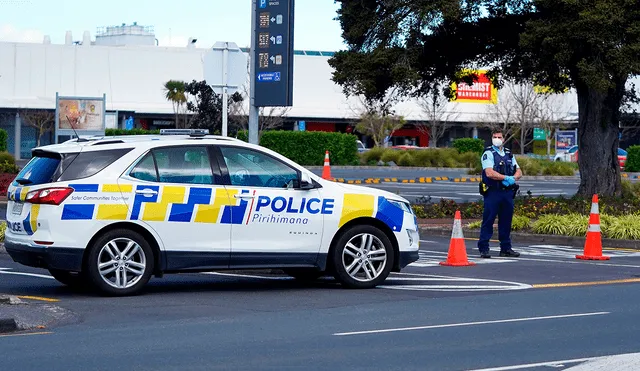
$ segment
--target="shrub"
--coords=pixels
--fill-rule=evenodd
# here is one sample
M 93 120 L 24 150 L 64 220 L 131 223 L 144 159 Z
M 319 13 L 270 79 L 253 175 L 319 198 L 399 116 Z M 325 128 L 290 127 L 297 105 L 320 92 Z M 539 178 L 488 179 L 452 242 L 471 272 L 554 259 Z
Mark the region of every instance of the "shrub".
M 0 152 L 6 152 L 8 147 L 8 134 L 6 130 L 2 129 L 0 129 Z
M 564 215 L 554 214 L 543 215 L 539 217 L 539 219 L 534 222 L 532 228 L 535 233 L 542 234 L 546 234 L 572 236 L 585 236 L 588 228 L 588 216 L 585 215 L 572 213 Z
M 290 131 L 266 131 L 262 133 L 260 140 L 260 145 L 270 149 L 290 159 L 303 166 L 322 166 L 325 155 L 325 151 L 329 150 L 330 156 L 331 165 L 357 165 L 359 161 L 356 142 L 356 136 L 349 134 L 326 132 Z
M 415 165 L 414 156 L 410 153 L 403 153 L 398 160 L 397 164 L 400 166 L 413 166 Z
M 236 138 L 246 142 L 248 142 L 248 131 L 246 130 L 239 130 L 236 134 Z
M 381 158 L 381 160 L 386 163 L 389 162 L 394 162 L 394 163 L 398 164 L 400 158 L 402 154 L 404 153 L 398 150 L 386 150 L 382 153 Z
M 627 157 L 624 170 L 631 172 L 640 172 L 640 145 L 635 145 L 631 146 L 627 149 Z
M 514 215 L 512 221 L 512 231 L 516 231 L 525 230 L 529 229 L 530 225 L 530 220 L 527 216 Z
M 1 221 L 3 222 L 0 222 L 0 242 L 4 242 L 5 238 L 5 236 L 7 225 L 5 221 Z
M 385 152 L 385 149 L 381 147 L 375 147 L 361 154 L 361 163 L 368 164 L 376 164 L 380 161 L 382 156 Z
M 106 129 L 105 131 L 105 135 L 108 136 L 134 135 L 142 135 L 159 134 L 161 130 L 147 130 L 135 128 L 135 129 L 128 130 L 124 129 Z
M 2 163 L 7 162 L 11 164 L 15 164 L 15 158 L 9 153 L 5 151 L 6 152 L 0 152 L 0 163 Z
M 0 174 L 15 174 L 19 173 L 19 169 L 15 163 L 11 163 L 7 161 L 5 161 L 0 163 Z
M 1 173 L 0 176 L 0 195 L 2 195 L 6 196 L 7 194 L 8 188 L 15 178 L 16 176 L 15 174 L 5 173 Z
M 640 215 L 625 215 L 612 218 L 603 226 L 603 235 L 609 238 L 620 239 L 625 239 L 640 240 Z
M 622 179 L 621 183 L 622 189 L 622 197 L 625 198 L 635 199 L 636 198 L 640 198 L 640 183 L 634 182 L 632 182 L 626 179 Z
M 480 139 L 466 138 L 460 138 L 454 140 L 452 144 L 453 148 L 454 148 L 461 154 L 469 152 L 477 153 L 479 156 L 483 152 L 485 147 L 484 145 L 484 141 Z

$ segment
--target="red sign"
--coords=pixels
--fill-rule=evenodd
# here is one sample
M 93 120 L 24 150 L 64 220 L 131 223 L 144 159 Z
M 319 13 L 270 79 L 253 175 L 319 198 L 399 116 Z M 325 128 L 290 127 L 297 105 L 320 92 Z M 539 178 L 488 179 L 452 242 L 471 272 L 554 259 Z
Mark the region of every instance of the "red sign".
M 494 103 L 497 99 L 497 93 L 485 73 L 481 72 L 476 72 L 477 78 L 472 85 L 461 82 L 456 86 L 456 101 L 462 102 L 479 103 Z

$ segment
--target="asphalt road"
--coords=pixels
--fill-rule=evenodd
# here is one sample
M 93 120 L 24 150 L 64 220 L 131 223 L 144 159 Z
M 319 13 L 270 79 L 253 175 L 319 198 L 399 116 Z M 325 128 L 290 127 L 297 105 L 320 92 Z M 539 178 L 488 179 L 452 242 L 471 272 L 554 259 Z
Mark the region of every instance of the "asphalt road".
M 171 275 L 152 280 L 145 295 L 123 298 L 103 298 L 89 293 L 71 291 L 47 276 L 46 271 L 19 266 L 8 259 L 7 255 L 0 256 L 0 292 L 33 297 L 25 300 L 35 307 L 45 299 L 60 300 L 54 303 L 45 302 L 73 313 L 73 320 L 43 329 L 37 335 L 0 337 L 3 369 L 85 370 L 90 369 L 182 370 L 239 369 L 315 369 L 463 370 L 502 367 L 506 370 L 525 364 L 545 364 L 525 369 L 569 369 L 592 357 L 640 352 L 638 341 L 640 302 L 637 292 L 640 279 L 640 253 L 620 250 L 606 250 L 609 261 L 580 261 L 573 258 L 580 250 L 557 246 L 516 246 L 522 253 L 520 258 L 478 259 L 474 241 L 466 240 L 469 257 L 478 265 L 467 267 L 445 267 L 438 265 L 447 257 L 448 239 L 422 236 L 421 259 L 399 274 L 393 274 L 380 288 L 369 290 L 344 290 L 329 277 L 307 285 L 282 276 L 257 272 Z

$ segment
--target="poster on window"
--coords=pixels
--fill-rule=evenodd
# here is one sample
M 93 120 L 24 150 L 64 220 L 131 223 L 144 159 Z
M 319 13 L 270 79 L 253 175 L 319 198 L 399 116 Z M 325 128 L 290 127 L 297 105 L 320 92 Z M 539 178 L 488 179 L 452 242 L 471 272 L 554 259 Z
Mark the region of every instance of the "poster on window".
M 93 99 L 84 99 L 64 98 L 58 98 L 57 112 L 58 110 L 57 130 L 75 130 L 79 132 L 84 131 L 100 131 L 104 130 L 105 123 L 104 102 L 103 98 Z
M 472 85 L 464 82 L 457 83 L 453 83 L 451 87 L 455 93 L 455 97 L 450 101 L 461 103 L 463 103 L 497 104 L 498 98 L 498 91 L 489 78 L 486 70 L 464 70 L 464 74 L 474 74 L 476 77 Z

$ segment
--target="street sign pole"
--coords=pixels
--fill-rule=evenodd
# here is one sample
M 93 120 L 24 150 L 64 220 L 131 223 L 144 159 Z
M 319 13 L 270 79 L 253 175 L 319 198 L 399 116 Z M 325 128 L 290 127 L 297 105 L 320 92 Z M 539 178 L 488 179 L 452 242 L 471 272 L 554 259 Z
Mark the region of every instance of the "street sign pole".
M 258 109 L 255 104 L 256 69 L 256 60 L 257 56 L 256 47 L 256 31 L 257 27 L 256 23 L 257 17 L 257 0 L 252 0 L 252 20 L 251 22 L 252 26 L 250 52 L 250 97 L 249 106 L 248 129 L 248 142 L 252 144 L 259 144 L 258 131 Z
M 223 90 L 222 99 L 222 136 L 226 137 L 228 132 L 228 59 L 229 53 L 228 42 L 225 42 L 225 46 L 223 52 L 223 61 L 222 65 L 223 71 L 223 83 L 222 92 Z

